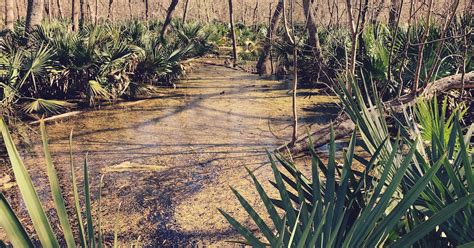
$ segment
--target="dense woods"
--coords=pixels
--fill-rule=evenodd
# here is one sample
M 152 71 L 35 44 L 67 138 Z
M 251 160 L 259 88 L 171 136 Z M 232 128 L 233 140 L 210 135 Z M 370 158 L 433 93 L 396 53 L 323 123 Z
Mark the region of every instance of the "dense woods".
M 474 123 L 473 5 L 470 0 L 152 0 L 2 0 L 0 34 L 0 130 L 3 138 L 0 146 L 0 245 L 58 247 L 98 247 L 123 244 L 151 247 L 163 246 L 228 245 L 228 241 L 259 247 L 471 247 L 474 243 Z M 96 165 L 89 163 L 87 152 L 77 181 L 74 157 L 84 152 L 73 152 L 73 134 L 64 139 L 64 126 L 79 128 L 78 143 L 94 156 L 105 150 Z M 119 212 L 123 200 L 125 217 L 134 216 L 141 227 L 121 234 L 117 227 L 120 218 L 102 218 Z M 194 219 L 211 222 L 209 229 L 192 224 Z M 50 122 L 53 133 L 49 139 L 46 128 Z M 42 142 L 29 144 L 35 137 Z M 39 122 L 39 133 L 32 131 Z

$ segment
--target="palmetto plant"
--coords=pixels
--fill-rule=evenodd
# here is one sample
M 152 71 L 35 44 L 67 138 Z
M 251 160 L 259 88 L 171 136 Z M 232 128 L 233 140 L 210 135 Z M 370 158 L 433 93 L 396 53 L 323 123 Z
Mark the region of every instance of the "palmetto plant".
M 33 244 L 39 241 L 43 247 L 60 247 L 59 241 L 51 226 L 51 223 L 47 216 L 29 175 L 11 137 L 8 129 L 3 119 L 0 119 L 0 128 L 12 167 L 17 184 L 29 215 L 37 235 L 37 240 L 32 240 L 28 235 L 19 219 L 7 201 L 3 194 L 0 193 L 0 224 L 14 247 L 33 247 Z M 93 222 L 90 193 L 90 187 L 88 177 L 88 168 L 87 157 L 84 161 L 84 196 L 85 220 L 83 219 L 74 166 L 72 160 L 72 151 L 70 164 L 74 201 L 74 210 L 77 227 L 79 231 L 79 236 L 75 237 L 73 233 L 73 223 L 71 222 L 66 210 L 66 200 L 63 198 L 57 173 L 52 161 L 48 146 L 47 136 L 45 129 L 44 122 L 41 122 L 41 134 L 42 138 L 48 177 L 55 209 L 59 218 L 59 223 L 62 231 L 59 234 L 67 247 L 103 247 L 103 237 L 100 224 L 100 215 L 97 224 Z M 72 133 L 70 141 L 72 147 Z M 114 247 L 117 243 L 116 238 L 114 243 Z M 115 237 L 118 235 L 115 230 Z M 76 244 L 77 239 L 80 243 Z
M 181 62 L 185 59 L 202 55 L 212 49 L 206 40 L 209 35 L 198 22 L 178 27 L 164 39 L 159 38 L 159 23 L 146 23 L 134 21 L 121 23 L 105 23 L 95 26 L 87 25 L 78 32 L 70 32 L 65 22 L 46 22 L 39 26 L 34 27 L 30 33 L 26 34 L 22 25 L 0 37 L 0 83 L 2 109 L 11 109 L 12 105 L 27 105 L 22 108 L 39 114 L 55 113 L 66 109 L 71 106 L 63 101 L 85 98 L 92 106 L 98 101 L 133 96 L 140 86 L 150 84 L 169 84 L 180 77 L 184 72 Z
M 279 191 L 280 199 L 271 199 L 250 170 L 249 172 L 274 227 L 268 226 L 266 221 L 237 191 L 233 190 L 241 204 L 256 224 L 264 238 L 260 239 L 224 211 L 220 210 L 229 223 L 246 239 L 245 243 L 258 247 L 266 246 L 279 247 L 372 247 L 391 244 L 396 247 L 408 247 L 416 242 L 457 213 L 463 215 L 470 212 L 462 208 L 473 204 L 474 194 L 466 194 L 444 205 L 432 212 L 426 214 L 428 221 L 417 220 L 416 224 L 408 229 L 398 230 L 403 218 L 407 217 L 407 211 L 414 207 L 422 194 L 428 193 L 427 186 L 433 183 L 433 179 L 445 160 L 445 155 L 435 162 L 407 189 L 406 193 L 394 208 L 390 207 L 398 187 L 405 185 L 406 176 L 412 168 L 412 161 L 416 152 L 416 144 L 409 144 L 409 151 L 404 151 L 396 145 L 400 141 L 394 142 L 394 149 L 387 159 L 380 157 L 383 144 L 377 148 L 377 152 L 367 162 L 359 158 L 365 166 L 365 171 L 359 172 L 351 169 L 355 158 L 354 150 L 356 138 L 355 131 L 341 164 L 337 164 L 335 158 L 335 145 L 333 133 L 330 144 L 328 162 L 326 166 L 312 149 L 312 177 L 308 178 L 301 173 L 292 162 L 285 159 L 280 155 L 274 155 L 279 164 L 285 171 L 279 169 L 273 155 L 269 155 L 275 181 L 270 183 Z M 381 175 L 377 177 L 373 177 L 373 168 L 382 164 L 384 168 Z M 398 167 L 389 185 L 386 180 L 393 166 Z M 395 154 L 404 153 L 404 159 L 396 166 Z M 324 175 L 325 180 L 321 180 L 320 173 Z M 277 209 L 283 211 L 282 217 Z
M 344 85 L 336 88 L 346 113 L 358 127 L 359 144 L 370 156 L 365 158 L 355 154 L 356 132 L 354 132 L 340 164 L 336 164 L 334 137 L 331 131 L 328 161 L 326 166 L 309 145 L 312 157 L 312 171 L 311 178 L 306 177 L 294 164 L 278 154 L 269 156 L 275 180 L 272 184 L 279 192 L 279 199 L 271 199 L 250 170 L 249 172 L 272 223 L 272 228 L 266 222 L 237 191 L 233 190 L 241 204 L 256 224 L 264 238 L 260 239 L 248 229 L 225 212 L 221 212 L 233 227 L 253 246 L 340 247 L 359 247 L 392 246 L 396 247 L 419 246 L 426 247 L 431 245 L 440 246 L 464 245 L 468 247 L 473 244 L 472 229 L 474 198 L 474 166 L 470 141 L 474 128 L 473 124 L 466 133 L 461 128 L 458 111 L 447 117 L 445 103 L 438 109 L 436 101 L 428 103 L 420 101 L 415 110 L 418 116 L 407 118 L 407 124 L 400 127 L 403 131 L 393 137 L 389 130 L 385 110 L 375 89 L 373 98 L 364 98 L 359 87 L 353 82 L 351 94 Z M 363 172 L 351 169 L 355 160 L 364 166 Z M 402 138 L 400 134 L 411 134 Z

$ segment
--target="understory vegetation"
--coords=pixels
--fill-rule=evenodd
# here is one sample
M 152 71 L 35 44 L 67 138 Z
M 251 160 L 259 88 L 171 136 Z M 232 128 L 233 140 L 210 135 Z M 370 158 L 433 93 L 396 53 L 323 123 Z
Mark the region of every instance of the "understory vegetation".
M 69 142 L 71 189 L 63 188 L 49 151 L 44 117 L 66 112 L 74 108 L 84 108 L 161 93 L 157 87 L 172 87 L 186 75 L 188 66 L 194 59 L 209 55 L 215 56 L 225 66 L 240 69 L 249 64 L 263 78 L 276 78 L 283 81 L 278 87 L 249 85 L 238 89 L 238 93 L 276 90 L 284 97 L 291 95 L 291 125 L 286 114 L 277 120 L 293 130 L 291 141 L 268 153 L 268 164 L 274 177 L 268 186 L 247 167 L 248 175 L 255 187 L 254 199 L 248 199 L 238 190 L 231 188 L 249 221 L 243 221 L 237 213 L 226 210 L 225 205 L 213 211 L 242 237 L 235 243 L 257 247 L 474 247 L 474 156 L 473 135 L 474 51 L 472 47 L 472 12 L 460 11 L 460 0 L 445 4 L 445 13 L 432 11 L 433 0 L 409 2 L 409 8 L 404 7 L 403 1 L 391 0 L 389 22 L 381 21 L 373 2 L 358 0 L 356 7 L 348 0 L 342 15 L 336 14 L 337 22 L 318 20 L 312 0 L 278 0 L 276 8 L 269 5 L 268 23 L 257 20 L 258 1 L 253 10 L 253 23 L 249 24 L 250 11 L 245 7 L 244 18 L 234 23 L 232 0 L 228 0 L 230 20 L 210 20 L 207 9 L 207 20 L 186 20 L 187 0 L 182 19 L 171 16 L 179 0 L 171 0 L 164 21 L 149 17 L 148 0 L 144 1 L 144 19 L 133 18 L 132 1 L 128 1 L 130 20 L 113 21 L 110 0 L 107 19 L 97 17 L 98 0 L 94 17 L 88 2 L 88 17 L 82 0 L 80 22 L 72 0 L 70 18 L 39 18 L 31 25 L 31 18 L 10 20 L 8 28 L 0 34 L 0 130 L 7 158 L 25 211 L 21 213 L 9 201 L 11 195 L 0 191 L 0 224 L 8 239 L 0 242 L 1 247 L 11 244 L 16 247 L 120 247 L 119 230 L 102 230 L 101 181 L 97 198 L 92 197 L 87 157 L 83 165 L 83 186 L 77 182 L 72 156 L 72 131 Z M 10 131 L 16 118 L 23 120 L 38 119 L 47 176 L 54 207 L 47 209 L 40 197 Z M 238 113 L 201 104 L 215 96 L 224 98 L 228 109 L 235 91 L 212 85 L 213 94 L 201 94 L 202 86 L 197 85 L 192 93 L 181 102 L 201 108 L 200 112 L 173 119 L 171 136 L 192 124 L 194 116 L 203 115 L 202 119 L 218 122 L 217 114 L 234 114 L 225 121 L 243 126 L 240 118 L 262 119 L 259 113 Z M 187 136 L 208 126 L 191 127 L 168 144 L 155 144 L 156 138 L 138 145 L 132 142 L 150 133 L 128 139 L 130 148 L 116 152 L 135 152 L 162 146 L 171 151 L 177 142 L 181 150 L 163 152 L 163 156 L 192 155 L 208 149 L 224 149 L 247 130 L 243 127 L 220 144 L 207 144 L 212 137 L 201 143 L 195 137 L 188 145 Z M 337 96 L 336 117 L 329 123 L 304 123 L 313 129 L 305 137 L 298 129 L 298 97 L 322 94 Z M 153 118 L 132 130 L 155 124 L 165 128 L 157 117 L 166 106 L 146 109 Z M 83 135 L 93 135 L 97 132 L 120 132 L 129 126 L 118 128 L 103 127 L 98 131 L 93 128 Z M 293 158 L 296 153 L 310 160 L 311 168 L 301 168 Z M 189 183 L 175 181 L 174 175 L 165 177 L 168 181 L 157 188 Z M 162 154 L 146 151 L 140 159 L 153 159 Z M 235 79 L 216 71 L 217 82 Z M 198 168 L 189 181 L 198 180 L 194 175 L 215 167 Z M 260 133 L 244 139 L 246 145 L 254 145 L 251 139 L 258 139 Z M 409 18 L 401 22 L 402 9 L 409 9 Z M 204 160 L 204 156 L 197 159 L 180 158 L 180 163 Z M 241 158 L 240 151 L 225 151 L 221 154 L 235 153 L 232 159 Z M 178 108 L 168 114 L 173 117 L 187 108 Z M 40 4 L 34 9 L 42 15 L 45 9 Z M 312 89 L 299 95 L 299 86 Z M 212 133 L 237 131 L 229 127 Z M 174 207 L 169 195 L 165 207 Z M 127 117 L 110 120 L 127 122 Z M 249 165 L 257 160 L 248 157 Z M 187 101 L 193 97 L 204 101 Z M 140 247 L 138 239 L 132 247 Z M 286 92 L 290 80 L 293 86 Z M 264 102 L 264 96 L 254 102 Z M 110 145 L 101 139 L 100 145 Z M 342 142 L 346 148 L 337 149 Z M 325 145 L 327 151 L 317 150 Z M 212 156 L 221 152 L 211 150 Z M 213 157 L 209 164 L 220 159 Z M 245 102 L 251 98 L 237 98 Z M 83 137 L 82 142 L 93 142 Z M 280 111 L 288 106 L 278 106 Z M 169 223 L 159 223 L 161 228 Z M 165 235 L 175 230 L 167 229 Z
M 185 73 L 183 65 L 184 60 L 204 55 L 212 49 L 212 45 L 208 42 L 208 38 L 213 31 L 197 22 L 183 25 L 178 22 L 174 24 L 173 32 L 165 37 L 160 36 L 161 23 L 133 21 L 118 23 L 106 23 L 98 25 L 88 25 L 76 32 L 69 31 L 66 22 L 53 21 L 35 27 L 28 34 L 23 23 L 18 23 L 14 29 L 2 35 L 0 39 L 0 64 L 1 90 L 0 95 L 2 111 L 4 115 L 19 107 L 26 113 L 47 114 L 61 112 L 72 105 L 68 100 L 85 100 L 88 105 L 93 106 L 97 101 L 112 100 L 119 98 L 132 98 L 138 94 L 153 90 L 153 86 L 169 85 Z
M 259 230 L 258 235 L 224 211 L 219 210 L 229 222 L 246 240 L 241 242 L 256 247 L 470 247 L 474 244 L 474 215 L 474 175 L 473 148 L 470 142 L 474 131 L 474 123 L 466 129 L 461 128 L 460 120 L 461 112 L 457 110 L 451 114 L 447 114 L 446 100 L 440 108 L 437 101 L 419 100 L 413 110 L 414 115 L 400 121 L 397 127 L 401 131 L 394 135 L 389 133 L 382 108 L 375 109 L 362 99 L 359 88 L 353 84 L 357 98 L 352 98 L 342 85 L 340 92 L 341 100 L 347 108 L 347 112 L 357 125 L 342 158 L 336 159 L 336 146 L 332 126 L 327 163 L 322 160 L 311 144 L 309 148 L 311 156 L 311 173 L 309 177 L 302 172 L 293 161 L 280 154 L 268 154 L 275 179 L 271 183 L 279 193 L 279 198 L 271 198 L 251 170 L 247 170 L 266 210 L 262 216 L 237 190 L 231 189 Z M 363 148 L 364 152 L 355 152 L 356 143 Z M 356 164 L 362 165 L 362 170 L 354 169 Z M 267 215 L 273 225 L 268 225 Z M 380 99 L 375 99 L 380 108 Z M 369 156 L 360 156 L 366 152 Z

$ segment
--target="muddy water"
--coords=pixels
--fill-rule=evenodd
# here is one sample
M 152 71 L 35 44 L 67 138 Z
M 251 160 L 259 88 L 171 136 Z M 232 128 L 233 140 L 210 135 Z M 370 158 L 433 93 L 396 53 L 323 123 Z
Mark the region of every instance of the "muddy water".
M 164 92 L 161 97 L 106 109 L 90 111 L 76 116 L 47 124 L 53 158 L 63 181 L 67 187 L 69 179 L 68 137 L 70 130 L 74 129 L 74 154 L 77 174 L 82 184 L 81 168 L 82 160 L 87 152 L 92 179 L 94 198 L 98 198 L 98 187 L 100 176 L 104 175 L 102 202 L 104 230 L 107 237 L 112 237 L 114 221 L 118 220 L 120 241 L 129 243 L 139 238 L 146 246 L 172 246 L 178 244 L 211 244 L 217 246 L 229 246 L 224 240 L 235 240 L 237 236 L 216 209 L 222 208 L 243 222 L 250 223 L 228 186 L 234 187 L 259 208 L 255 190 L 246 174 L 244 166 L 254 169 L 257 177 L 265 181 L 271 177 L 264 149 L 270 150 L 290 139 L 291 129 L 291 97 L 285 84 L 277 81 L 260 80 L 257 76 L 219 66 L 200 65 L 186 79 L 179 83 L 177 89 Z M 336 109 L 335 98 L 320 96 L 307 97 L 315 92 L 302 90 L 298 100 L 301 125 L 300 131 L 304 132 L 306 123 L 323 124 L 329 120 Z M 35 183 L 40 186 L 43 199 L 47 201 L 47 180 L 39 143 L 27 155 L 27 164 L 33 172 Z M 123 206 L 117 211 L 120 202 Z

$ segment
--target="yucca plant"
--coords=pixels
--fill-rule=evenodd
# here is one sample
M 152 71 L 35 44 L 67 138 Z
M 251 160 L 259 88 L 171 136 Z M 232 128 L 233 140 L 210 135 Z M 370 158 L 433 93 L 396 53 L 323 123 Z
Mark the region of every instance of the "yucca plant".
M 75 237 L 73 233 L 73 228 L 66 210 L 66 200 L 63 198 L 56 170 L 52 162 L 48 146 L 48 141 L 46 132 L 44 122 L 40 122 L 40 126 L 48 177 L 55 209 L 59 218 L 59 223 L 62 231 L 58 235 L 62 236 L 60 240 L 65 240 L 65 244 L 61 244 L 61 246 L 74 247 L 78 246 L 85 247 L 102 247 L 103 243 L 103 238 L 100 225 L 100 216 L 97 224 L 93 223 L 94 216 L 92 214 L 87 156 L 84 162 L 83 170 L 84 172 L 84 189 L 85 211 L 86 221 L 83 220 L 79 194 L 75 175 L 75 171 L 72 158 L 72 148 L 71 149 L 71 163 L 70 165 L 74 199 L 74 209 L 77 227 L 79 231 L 79 237 Z M 39 241 L 43 247 L 60 247 L 58 240 L 36 191 L 26 168 L 17 150 L 10 134 L 8 128 L 3 119 L 0 119 L 0 129 L 8 154 L 16 181 Z M 33 247 L 37 240 L 32 240 L 28 235 L 19 219 L 7 201 L 3 194 L 0 193 L 0 224 L 14 247 Z M 72 134 L 71 132 L 70 145 L 72 147 Z M 80 241 L 80 245 L 76 243 L 76 239 Z M 114 243 L 117 244 L 117 238 Z
M 393 144 L 395 148 L 387 159 L 379 157 L 384 144 L 377 147 L 377 153 L 366 163 L 364 172 L 352 171 L 356 138 L 355 131 L 344 156 L 342 165 L 338 165 L 335 159 L 336 153 L 333 131 L 331 134 L 328 162 L 325 166 L 312 148 L 312 177 L 308 178 L 301 173 L 292 162 L 285 159 L 280 155 L 275 155 L 279 163 L 286 171 L 281 171 L 274 160 L 274 156 L 268 154 L 275 179 L 272 183 L 279 192 L 280 199 L 271 199 L 251 171 L 248 172 L 256 187 L 260 197 L 274 226 L 270 228 L 264 219 L 236 190 L 232 189 L 245 210 L 254 221 L 264 238 L 260 239 L 223 210 L 219 210 L 229 222 L 245 239 L 245 243 L 258 247 L 268 246 L 280 247 L 372 247 L 389 244 L 398 247 L 410 246 L 462 209 L 473 202 L 474 194 L 468 194 L 445 206 L 435 213 L 426 221 L 417 224 L 411 229 L 406 229 L 399 235 L 398 225 L 406 213 L 425 190 L 443 163 L 445 156 L 434 163 L 409 189 L 395 207 L 389 209 L 395 193 L 402 183 L 416 151 L 416 145 L 409 144 L 409 151 L 403 151 L 402 146 L 397 146 L 398 140 Z M 379 177 L 372 177 L 373 168 L 384 163 L 384 169 Z M 398 167 L 389 185 L 386 180 L 393 166 Z M 395 155 L 403 152 L 404 158 L 400 164 L 396 165 Z M 283 212 L 283 217 L 278 213 L 277 208 Z M 325 180 L 321 180 L 320 171 L 324 176 Z
M 440 160 L 444 155 L 443 165 L 434 177 L 433 181 L 417 201 L 416 205 L 419 206 L 413 214 L 418 215 L 429 215 L 438 211 L 447 205 L 467 195 L 474 193 L 474 174 L 473 151 L 471 141 L 472 134 L 474 130 L 474 123 L 464 130 L 460 123 L 460 119 L 464 112 L 457 108 L 448 116 L 447 111 L 447 99 L 446 97 L 439 108 L 436 96 L 433 100 L 425 100 L 419 99 L 414 107 L 414 112 L 419 125 L 408 125 L 404 128 L 410 135 L 424 141 L 429 146 L 418 145 L 423 148 L 416 153 L 418 165 L 416 168 L 412 168 L 404 181 L 404 188 L 410 187 L 415 182 L 431 167 L 430 161 Z M 474 241 L 474 204 L 471 203 L 460 212 L 441 225 L 437 231 L 432 234 L 439 237 L 443 231 L 446 237 L 441 240 L 441 245 L 460 245 Z

